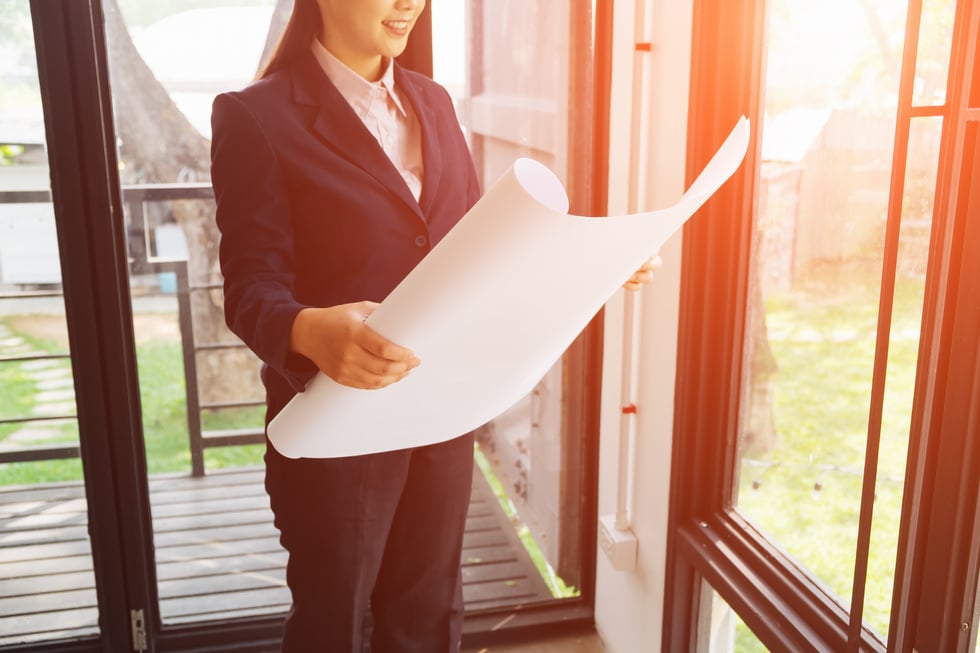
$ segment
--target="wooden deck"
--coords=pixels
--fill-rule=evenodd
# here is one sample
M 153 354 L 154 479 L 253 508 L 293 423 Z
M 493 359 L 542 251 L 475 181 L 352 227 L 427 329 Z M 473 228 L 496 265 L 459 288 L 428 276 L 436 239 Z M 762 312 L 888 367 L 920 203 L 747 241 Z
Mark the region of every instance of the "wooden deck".
M 285 584 L 285 553 L 280 547 L 263 485 L 261 468 L 211 472 L 206 477 L 172 476 L 150 479 L 161 615 L 167 624 L 285 612 L 290 600 Z M 79 483 L 0 489 L 0 645 L 90 635 L 97 631 L 97 612 L 83 489 Z M 465 535 L 463 561 L 464 595 L 467 611 L 491 607 L 519 605 L 552 598 L 479 469 L 475 469 L 473 491 Z

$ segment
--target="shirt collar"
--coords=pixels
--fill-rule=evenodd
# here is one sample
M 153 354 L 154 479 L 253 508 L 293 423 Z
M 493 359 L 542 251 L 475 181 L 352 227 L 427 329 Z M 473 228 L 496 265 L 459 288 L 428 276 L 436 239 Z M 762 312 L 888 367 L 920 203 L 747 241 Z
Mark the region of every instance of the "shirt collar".
M 375 95 L 377 89 L 384 88 L 400 114 L 405 117 L 407 113 L 395 88 L 394 67 L 390 58 L 385 58 L 383 64 L 385 68 L 381 78 L 378 82 L 370 82 L 354 71 L 323 46 L 318 39 L 313 38 L 311 48 L 314 56 L 326 75 L 355 110 L 363 119 Z

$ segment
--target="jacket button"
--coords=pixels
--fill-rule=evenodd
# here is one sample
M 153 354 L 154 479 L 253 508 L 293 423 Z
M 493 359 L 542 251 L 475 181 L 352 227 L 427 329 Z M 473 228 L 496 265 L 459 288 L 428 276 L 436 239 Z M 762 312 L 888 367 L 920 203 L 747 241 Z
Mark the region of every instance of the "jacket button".
M 425 247 L 427 243 L 427 239 L 424 235 L 420 235 L 415 238 L 415 245 L 418 247 Z

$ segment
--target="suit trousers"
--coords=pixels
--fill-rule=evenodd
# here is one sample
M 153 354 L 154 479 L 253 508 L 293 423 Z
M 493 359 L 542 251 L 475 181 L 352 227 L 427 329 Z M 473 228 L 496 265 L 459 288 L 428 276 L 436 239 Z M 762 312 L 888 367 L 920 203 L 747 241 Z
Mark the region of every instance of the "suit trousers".
M 266 456 L 266 487 L 283 547 L 288 551 L 287 582 L 293 598 L 285 629 L 282 648 L 283 653 L 361 653 L 366 649 L 375 653 L 454 653 L 459 650 L 463 612 L 460 562 L 464 530 L 471 489 L 473 464 L 473 436 L 469 434 L 448 441 L 418 448 L 336 459 L 286 459 L 268 445 Z M 368 613 L 373 621 L 368 649 L 363 640 Z

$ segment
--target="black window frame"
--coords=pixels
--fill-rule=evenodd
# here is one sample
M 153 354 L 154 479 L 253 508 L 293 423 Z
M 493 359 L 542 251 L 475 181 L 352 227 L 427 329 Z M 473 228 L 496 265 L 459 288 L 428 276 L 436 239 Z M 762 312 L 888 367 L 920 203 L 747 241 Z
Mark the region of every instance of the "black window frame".
M 765 646 L 775 651 L 885 651 L 886 645 L 860 621 L 861 609 L 847 610 L 732 507 L 753 201 L 758 180 L 759 140 L 755 137 L 740 171 L 684 230 L 676 399 L 662 650 L 682 652 L 706 649 L 698 637 L 704 581 L 728 603 Z M 980 309 L 975 298 L 980 295 L 980 82 L 978 40 L 980 1 L 957 1 L 947 102 L 943 107 L 900 110 L 899 125 L 916 116 L 943 115 L 944 124 L 909 455 L 888 651 L 972 651 L 975 644 L 978 561 L 980 554 L 980 378 Z M 760 124 L 766 0 L 731 3 L 724 0 L 695 0 L 694 10 L 687 173 L 689 182 L 741 113 Z M 911 72 L 906 62 L 902 91 L 911 98 Z M 922 1 L 909 2 L 910 20 L 921 15 Z M 870 504 L 873 493 L 865 492 L 863 504 Z M 916 36 L 905 44 L 914 53 Z M 863 585 L 859 548 L 858 581 Z

